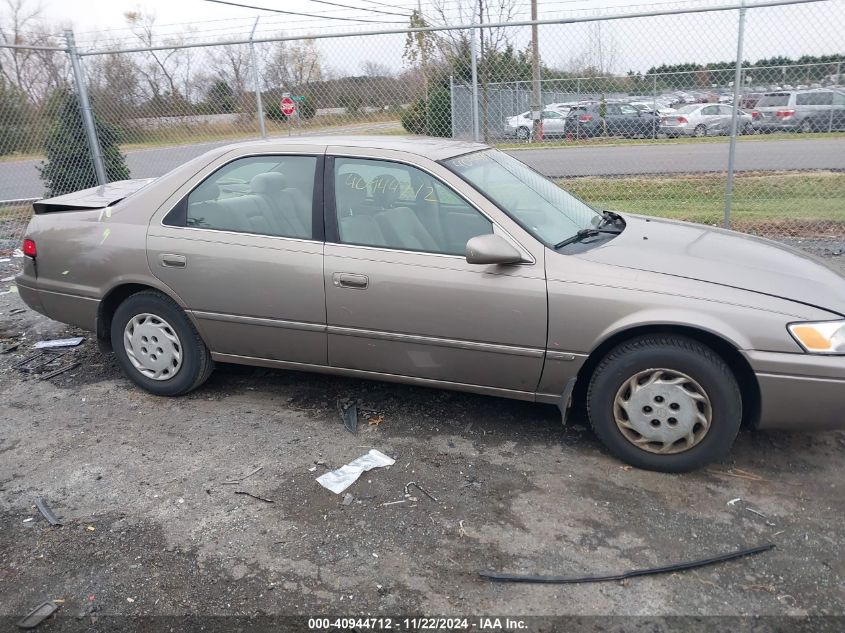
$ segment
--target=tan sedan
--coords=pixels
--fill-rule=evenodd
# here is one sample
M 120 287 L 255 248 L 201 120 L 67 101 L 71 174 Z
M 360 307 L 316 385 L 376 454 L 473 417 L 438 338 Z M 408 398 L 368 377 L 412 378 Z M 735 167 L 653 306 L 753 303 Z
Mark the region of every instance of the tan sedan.
M 112 348 L 127 376 L 152 394 L 180 395 L 204 383 L 217 361 L 341 374 L 558 404 L 565 418 L 571 406 L 585 407 L 595 432 L 616 455 L 639 467 L 668 471 L 687 471 L 726 454 L 743 422 L 766 429 L 845 426 L 845 278 L 802 253 L 759 239 L 709 227 L 595 210 L 508 155 L 477 144 L 420 138 L 332 138 L 252 142 L 216 149 L 153 181 L 126 181 L 38 202 L 26 235 L 24 271 L 16 280 L 23 300 L 46 316 L 95 331 L 103 346 Z

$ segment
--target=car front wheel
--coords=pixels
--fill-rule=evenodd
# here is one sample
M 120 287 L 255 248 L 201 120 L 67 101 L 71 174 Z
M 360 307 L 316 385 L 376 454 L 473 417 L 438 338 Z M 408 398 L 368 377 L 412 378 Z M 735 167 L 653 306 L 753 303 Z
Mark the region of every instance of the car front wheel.
M 529 140 L 531 136 L 531 130 L 525 126 L 517 128 L 517 138 L 524 141 Z
M 156 291 L 144 291 L 131 296 L 119 305 L 112 319 L 111 330 L 112 346 L 124 373 L 138 385 L 155 395 L 174 396 L 186 393 L 198 387 L 206 380 L 213 370 L 213 362 L 207 348 L 184 311 L 168 297 Z
M 639 468 L 667 472 L 687 472 L 724 457 L 732 445 L 742 420 L 742 399 L 736 379 L 728 366 L 712 349 L 685 337 L 665 335 L 652 335 L 634 339 L 617 346 L 600 362 L 589 384 L 587 402 L 590 421 L 596 434 L 617 457 Z

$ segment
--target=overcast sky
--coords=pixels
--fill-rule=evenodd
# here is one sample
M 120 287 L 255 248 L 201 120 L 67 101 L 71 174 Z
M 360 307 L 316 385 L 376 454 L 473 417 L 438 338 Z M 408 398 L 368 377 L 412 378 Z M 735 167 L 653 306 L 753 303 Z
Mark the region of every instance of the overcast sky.
M 246 37 L 256 16 L 261 16 L 257 35 L 322 33 L 328 30 L 362 31 L 405 26 L 405 14 L 417 4 L 415 0 L 331 0 L 361 8 L 349 11 L 310 0 L 240 0 L 245 3 L 319 15 L 320 19 L 289 16 L 197 0 L 42 0 L 43 18 L 72 25 L 82 46 L 131 46 L 131 34 L 125 30 L 124 12 L 136 10 L 155 14 L 162 35 L 193 30 L 192 40 L 226 39 Z M 603 22 L 601 36 L 611 54 L 613 71 L 622 73 L 632 69 L 643 71 L 653 65 L 691 61 L 731 60 L 736 54 L 737 11 Z M 845 52 L 845 0 L 826 0 L 820 3 L 748 10 L 745 59 L 753 60 L 774 55 L 815 55 Z M 320 44 L 328 66 L 342 72 L 357 72 L 366 61 L 374 61 L 393 69 L 402 68 L 403 35 L 325 41 Z M 636 0 L 539 0 L 540 18 L 558 18 L 695 6 L 731 4 L 731 0 L 697 0 L 646 4 Z M 562 67 L 589 48 L 590 28 L 584 24 L 541 27 L 541 54 L 546 65 Z M 511 38 L 518 47 L 524 47 L 530 36 L 528 28 L 512 29 Z M 440 0 L 448 8 L 450 23 L 457 24 L 457 5 L 470 0 Z M 516 0 L 516 19 L 529 19 L 530 11 L 528 0 Z M 432 0 L 422 2 L 423 12 L 433 17 Z M 373 21 L 360 23 L 330 19 L 340 17 Z M 367 11 L 363 9 L 402 14 L 397 16 Z

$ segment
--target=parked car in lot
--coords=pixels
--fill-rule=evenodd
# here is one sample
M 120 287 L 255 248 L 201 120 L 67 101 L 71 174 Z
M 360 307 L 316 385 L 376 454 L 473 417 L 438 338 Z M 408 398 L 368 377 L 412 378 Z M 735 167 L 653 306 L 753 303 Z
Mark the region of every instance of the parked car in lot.
M 817 89 L 804 91 L 781 91 L 768 93 L 762 96 L 754 108 L 754 128 L 763 133 L 780 132 L 800 132 L 807 133 L 834 130 L 834 131 L 845 130 L 845 93 L 826 89 Z
M 103 350 L 111 348 L 127 377 L 154 395 L 177 396 L 200 386 L 219 362 L 338 374 L 557 404 L 565 416 L 571 406 L 584 407 L 597 434 L 614 454 L 636 466 L 666 471 L 687 471 L 724 456 L 743 422 L 757 427 L 802 429 L 845 426 L 845 277 L 804 254 L 762 239 L 704 226 L 595 209 L 508 155 L 482 145 L 441 139 L 337 136 L 254 141 L 214 149 L 153 181 L 123 181 L 37 202 L 25 235 L 23 271 L 15 280 L 21 297 L 31 308 L 52 318 L 95 332 Z
M 527 140 L 531 138 L 531 134 L 533 127 L 532 112 L 528 111 L 507 119 L 504 132 L 507 137 L 515 137 L 521 140 Z M 541 112 L 541 116 L 542 128 L 544 137 L 564 136 L 564 124 L 566 113 L 567 112 L 548 107 Z
M 566 117 L 564 129 L 566 134 L 581 138 L 600 136 L 619 136 L 631 138 L 636 136 L 651 137 L 656 135 L 659 124 L 659 117 L 652 112 L 645 112 L 625 103 L 606 103 L 603 112 L 601 103 L 576 106 L 571 109 Z
M 673 114 L 660 118 L 660 131 L 668 137 L 691 136 L 702 137 L 710 135 L 717 135 L 730 134 L 733 106 L 718 104 L 695 104 L 678 108 Z M 750 134 L 755 132 L 752 116 L 741 109 L 738 113 L 737 124 L 738 131 L 743 134 Z

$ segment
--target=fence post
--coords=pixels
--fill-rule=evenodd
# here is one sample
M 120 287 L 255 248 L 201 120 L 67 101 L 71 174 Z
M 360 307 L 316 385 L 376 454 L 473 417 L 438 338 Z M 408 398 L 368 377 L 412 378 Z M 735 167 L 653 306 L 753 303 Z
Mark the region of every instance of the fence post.
M 450 116 L 451 132 L 452 138 L 456 138 L 456 134 L 457 132 L 455 124 L 455 93 L 454 76 L 450 74 L 449 78 L 450 92 Z
M 830 113 L 829 118 L 828 132 L 830 133 L 832 130 L 834 115 L 833 117 L 834 109 L 834 105 L 832 100 Z M 836 85 L 839 85 L 840 81 L 841 62 L 837 62 Z M 831 95 L 835 97 L 835 92 Z
M 478 87 L 477 64 L 477 29 L 471 29 L 471 67 L 472 89 L 472 111 L 473 133 L 473 139 L 476 143 L 480 141 L 479 115 L 478 108 Z
M 737 52 L 732 102 L 733 106 L 731 120 L 730 139 L 724 205 L 724 227 L 729 229 L 731 225 L 731 211 L 733 195 L 735 160 L 737 133 L 737 126 L 739 106 L 739 92 L 742 79 L 742 65 L 746 9 L 744 0 L 742 0 L 739 12 L 737 44 Z
M 655 119 L 655 121 L 652 127 L 652 138 L 656 140 L 659 127 L 660 117 L 657 106 L 657 77 L 656 72 L 653 76 L 652 86 L 653 100 L 653 112 Z
M 79 101 L 83 124 L 90 153 L 97 181 L 100 186 L 107 184 L 108 180 L 103 160 L 102 153 L 96 130 L 83 74 L 80 60 L 75 44 L 74 33 L 68 29 L 64 34 L 66 40 L 77 94 Z
M 255 45 L 253 40 L 255 31 L 259 22 L 260 16 L 256 16 L 250 35 L 250 50 L 251 62 L 253 69 L 253 75 L 256 104 L 256 114 L 258 119 L 261 138 L 267 138 L 264 116 L 263 104 L 261 90 L 260 74 L 258 68 L 257 59 L 255 49 Z

